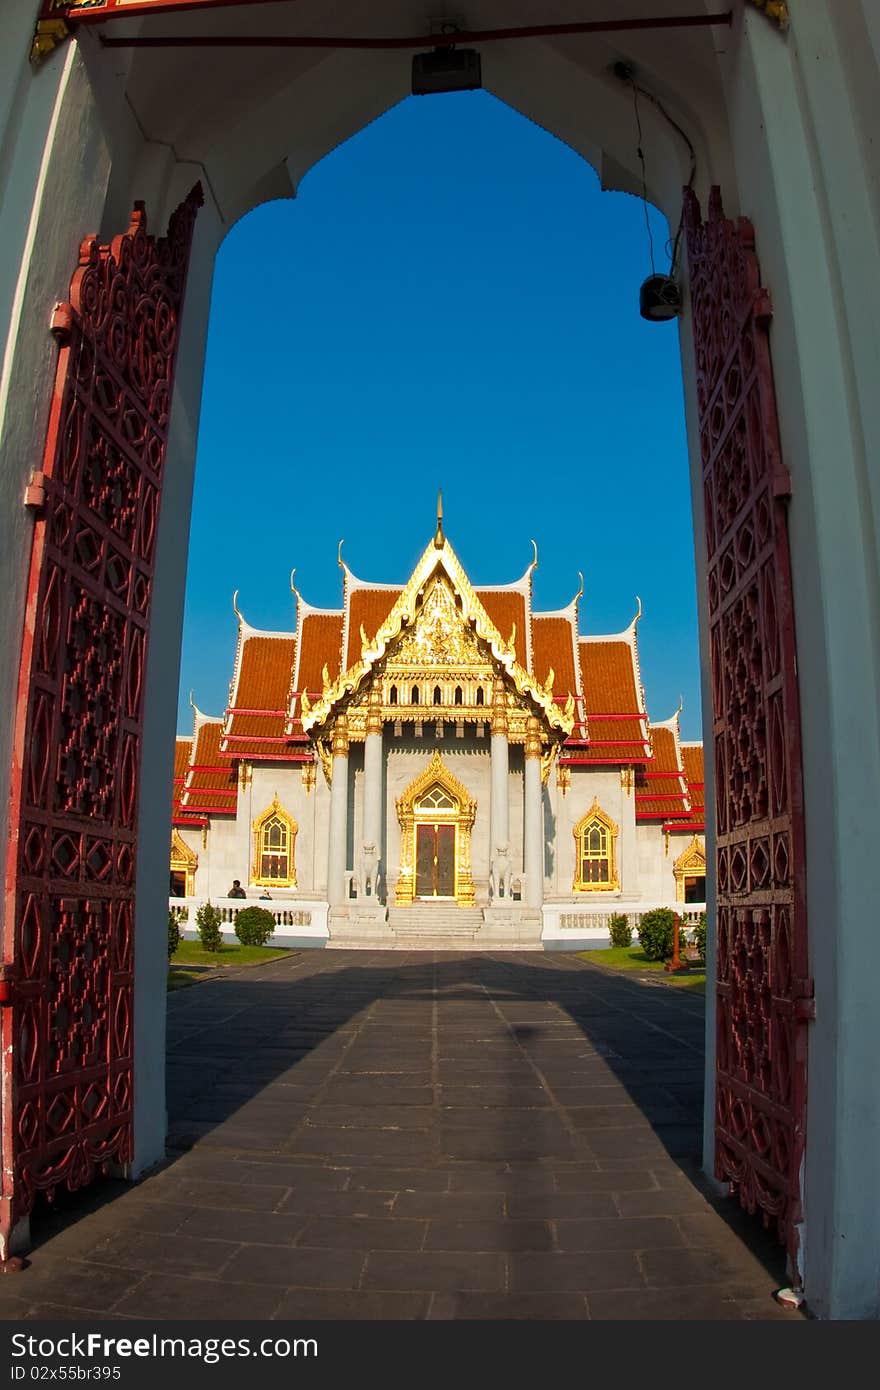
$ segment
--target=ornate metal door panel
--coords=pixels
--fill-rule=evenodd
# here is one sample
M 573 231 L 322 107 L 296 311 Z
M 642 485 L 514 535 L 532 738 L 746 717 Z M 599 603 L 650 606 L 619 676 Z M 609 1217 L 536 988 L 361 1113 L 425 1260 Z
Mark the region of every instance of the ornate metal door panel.
M 132 1156 L 132 1027 L 134 898 L 140 741 L 153 564 L 180 310 L 200 189 L 196 187 L 172 218 L 166 239 L 148 237 L 143 205 L 136 205 L 128 231 L 106 246 L 91 238 L 83 242 L 68 304 L 58 305 L 51 324 L 60 349 L 42 470 L 34 474 L 26 501 L 36 512 L 19 680 L 4 918 L 4 990 L 12 1003 L 3 1009 L 2 1199 L 0 1256 L 7 1256 L 10 1228 L 30 1210 L 37 1192 L 79 1187 L 113 1163 L 126 1163 Z
M 751 224 L 725 220 L 719 190 L 713 189 L 705 223 L 693 193 L 686 194 L 685 215 L 690 268 L 705 506 L 716 791 L 718 904 L 716 1176 L 729 1182 L 748 1211 L 760 1210 L 766 1225 L 773 1220 L 794 1261 L 797 1253 L 797 1225 L 801 1217 L 800 1173 L 805 1141 L 807 1021 L 812 1015 L 812 984 L 808 977 L 800 727 L 786 505 L 791 486 L 781 459 L 769 343 L 770 299 L 761 287 Z

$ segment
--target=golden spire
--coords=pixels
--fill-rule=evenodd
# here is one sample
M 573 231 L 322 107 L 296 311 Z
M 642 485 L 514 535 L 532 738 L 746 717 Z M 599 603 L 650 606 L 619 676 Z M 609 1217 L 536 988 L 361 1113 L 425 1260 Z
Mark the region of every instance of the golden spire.
M 437 526 L 434 541 L 435 548 L 442 549 L 445 544 L 445 538 L 443 530 L 442 490 L 438 490 L 437 509 Z

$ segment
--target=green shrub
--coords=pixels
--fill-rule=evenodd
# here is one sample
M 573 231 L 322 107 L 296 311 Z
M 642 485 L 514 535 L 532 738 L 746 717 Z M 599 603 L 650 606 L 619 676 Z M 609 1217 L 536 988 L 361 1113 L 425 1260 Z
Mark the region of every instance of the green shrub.
M 707 922 L 706 913 L 701 913 L 697 924 L 693 930 L 693 943 L 699 952 L 701 958 L 705 960 L 706 952 L 706 944 Z
M 181 938 L 181 934 L 178 920 L 174 912 L 169 910 L 168 919 L 168 959 L 171 960 L 180 943 Z
M 632 930 L 628 918 L 625 914 L 613 914 L 610 919 L 609 926 L 610 941 L 612 947 L 629 947 L 632 942 Z
M 657 908 L 645 914 L 641 919 L 638 930 L 640 945 L 646 957 L 653 961 L 661 961 L 671 958 L 673 951 L 673 940 L 675 913 L 670 908 Z
M 220 909 L 213 906 L 210 901 L 206 901 L 196 912 L 196 923 L 202 947 L 208 952 L 217 953 L 222 949 L 223 941 L 221 930 L 222 915 Z
M 235 925 L 235 934 L 242 945 L 249 946 L 264 946 L 275 930 L 275 921 L 271 911 L 255 906 L 244 909 L 237 914 Z

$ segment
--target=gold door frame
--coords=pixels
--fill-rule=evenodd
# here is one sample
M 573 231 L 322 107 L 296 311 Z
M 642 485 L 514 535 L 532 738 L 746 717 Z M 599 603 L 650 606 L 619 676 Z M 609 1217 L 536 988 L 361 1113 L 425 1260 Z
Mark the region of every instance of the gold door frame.
M 181 837 L 176 828 L 172 828 L 170 860 L 170 871 L 185 874 L 185 881 L 186 897 L 194 896 L 195 873 L 198 867 L 199 859 L 197 853 L 190 848 Z
M 395 803 L 401 830 L 401 860 L 395 900 L 398 905 L 412 905 L 415 896 L 416 838 L 418 824 L 452 824 L 455 828 L 455 901 L 461 906 L 473 906 L 475 899 L 471 863 L 471 834 L 475 819 L 477 806 L 465 787 L 444 764 L 436 750 L 428 767 L 412 781 Z M 445 812 L 432 808 L 421 813 L 416 809 L 418 803 L 436 784 L 456 802 L 456 809 Z

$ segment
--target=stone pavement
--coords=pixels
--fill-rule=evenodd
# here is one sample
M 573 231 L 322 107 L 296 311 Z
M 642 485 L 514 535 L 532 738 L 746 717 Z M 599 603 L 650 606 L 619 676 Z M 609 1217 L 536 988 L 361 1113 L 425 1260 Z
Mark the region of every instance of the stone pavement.
M 35 1217 L 30 1266 L 0 1283 L 1 1317 L 276 1318 L 799 1319 L 774 1303 L 771 1292 L 785 1282 L 782 1251 L 730 1201 L 709 1196 L 699 1176 L 704 1001 L 685 990 L 613 976 L 568 955 L 311 951 L 249 971 L 235 971 L 168 996 L 169 1160 L 136 1186 L 106 1180 Z

